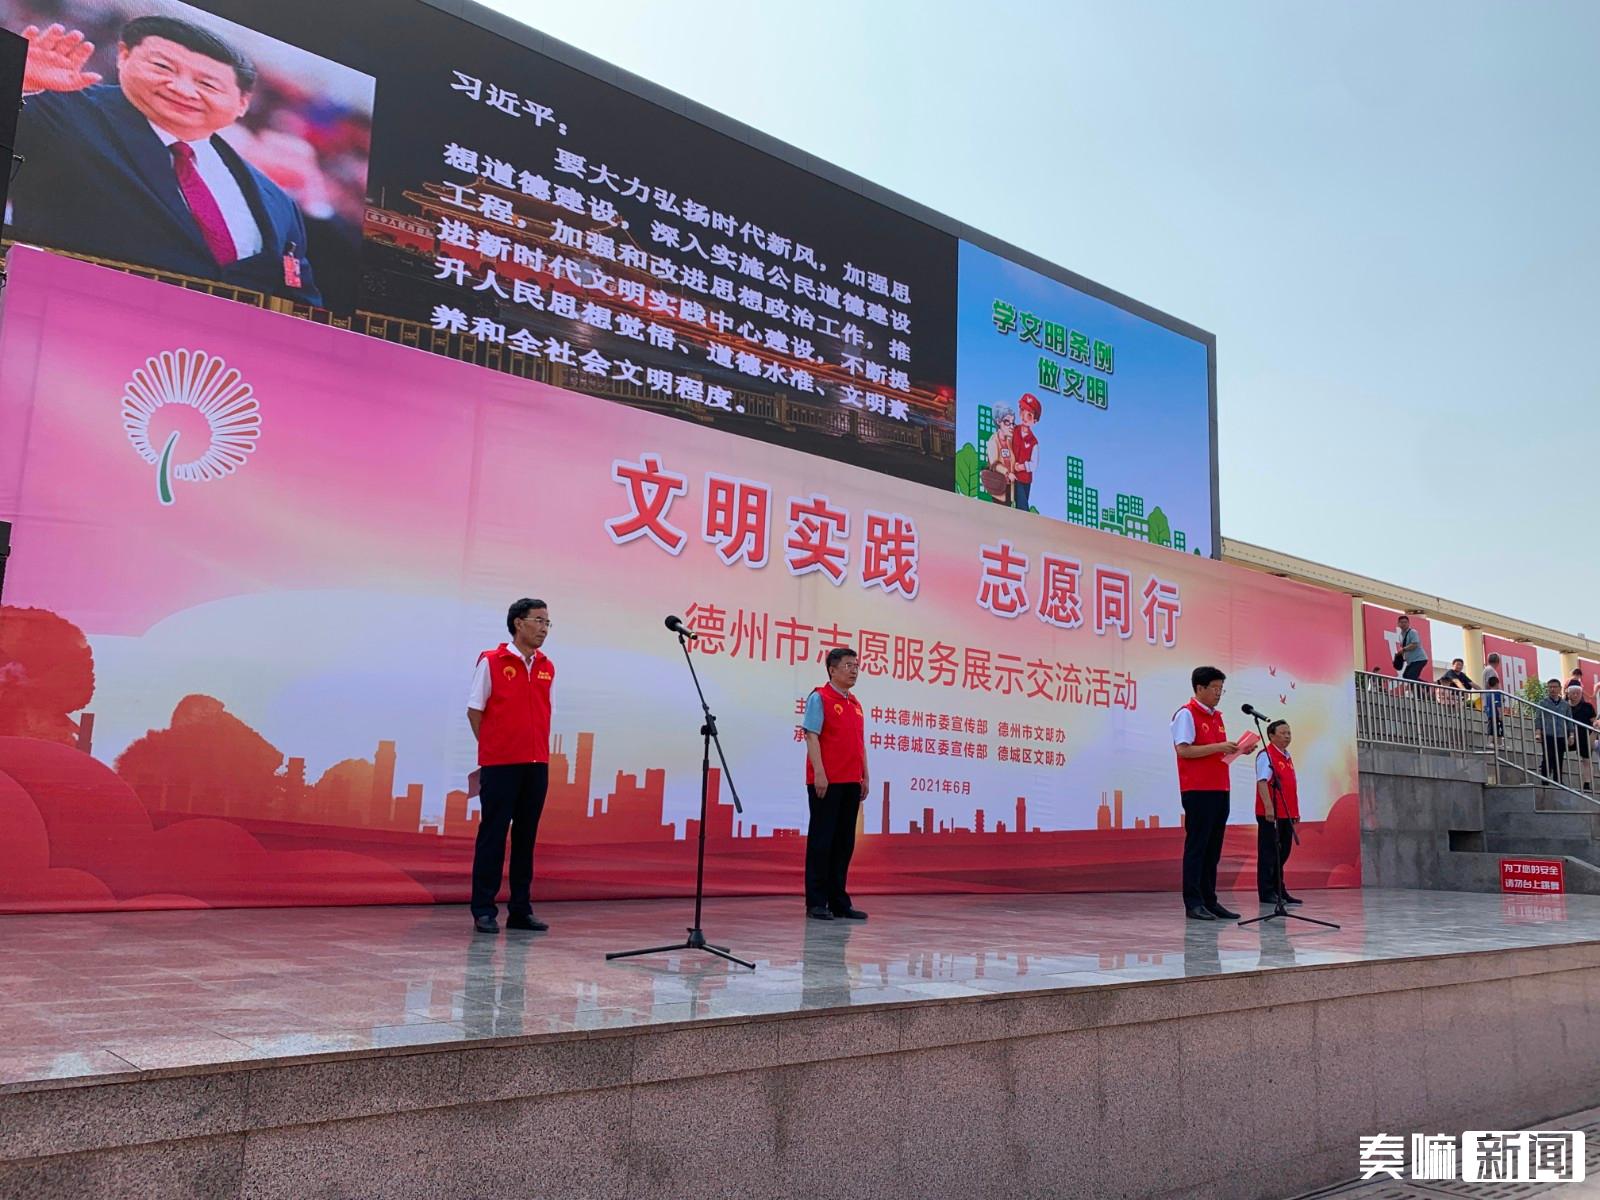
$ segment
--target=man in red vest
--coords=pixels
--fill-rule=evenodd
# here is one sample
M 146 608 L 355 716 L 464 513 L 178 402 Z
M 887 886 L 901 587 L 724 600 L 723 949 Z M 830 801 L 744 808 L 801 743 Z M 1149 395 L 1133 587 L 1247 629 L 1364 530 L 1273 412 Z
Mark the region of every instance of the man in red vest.
M 1293 844 L 1293 825 L 1300 817 L 1295 769 L 1288 750 L 1292 737 L 1288 722 L 1279 718 L 1267 726 L 1268 745 L 1256 756 L 1256 816 L 1258 827 L 1258 897 L 1263 902 L 1274 902 L 1283 886 L 1280 866 L 1288 860 Z M 1282 895 L 1286 904 L 1301 904 L 1284 888 Z
M 1226 675 L 1214 666 L 1195 667 L 1191 676 L 1193 699 L 1175 713 L 1171 725 L 1185 825 L 1185 839 L 1182 871 L 1184 904 L 1189 918 L 1195 920 L 1236 919 L 1240 915 L 1220 905 L 1216 890 L 1217 871 L 1229 814 L 1229 766 L 1223 756 L 1236 753 L 1238 746 L 1227 738 L 1219 705 Z
M 854 847 L 857 817 L 868 783 L 863 709 L 851 692 L 858 678 L 859 662 L 855 650 L 837 646 L 825 657 L 829 682 L 816 688 L 807 699 L 802 722 L 807 749 L 806 778 L 810 816 L 805 868 L 806 905 L 809 917 L 819 920 L 847 919 L 865 920 L 868 914 L 852 905 L 847 889 L 847 874 Z
M 555 667 L 540 649 L 550 630 L 549 610 L 543 600 L 523 598 L 510 605 L 506 624 L 513 640 L 480 654 L 466 712 L 478 744 L 480 821 L 473 860 L 471 909 L 478 933 L 499 933 L 496 899 L 502 879 L 508 828 L 511 847 L 508 929 L 543 931 L 549 927 L 532 916 L 531 905 L 534 842 L 548 787 L 551 692 Z

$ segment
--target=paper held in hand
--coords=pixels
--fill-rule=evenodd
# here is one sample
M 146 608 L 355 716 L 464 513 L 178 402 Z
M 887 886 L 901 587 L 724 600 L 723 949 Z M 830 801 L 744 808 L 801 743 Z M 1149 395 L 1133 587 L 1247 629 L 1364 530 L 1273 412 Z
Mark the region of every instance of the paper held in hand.
M 1248 731 L 1236 741 L 1238 749 L 1236 753 L 1223 756 L 1223 762 L 1231 764 L 1241 756 L 1253 752 L 1260 744 L 1260 737 L 1253 731 Z

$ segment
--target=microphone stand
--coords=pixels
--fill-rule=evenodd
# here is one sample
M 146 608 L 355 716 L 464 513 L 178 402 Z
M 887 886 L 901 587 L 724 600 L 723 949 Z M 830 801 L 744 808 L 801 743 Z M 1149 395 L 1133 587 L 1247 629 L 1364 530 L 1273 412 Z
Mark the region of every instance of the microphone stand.
M 1273 913 L 1237 923 L 1241 928 L 1250 924 L 1266 922 L 1276 918 L 1291 919 L 1338 930 L 1340 925 L 1331 922 L 1305 917 L 1287 910 L 1283 852 L 1278 822 L 1288 819 L 1281 816 L 1281 796 L 1275 774 L 1271 787 L 1275 794 L 1272 840 L 1276 859 L 1275 904 Z M 1264 753 L 1268 742 L 1263 723 L 1264 719 L 1260 713 L 1251 712 Z M 1291 824 L 1290 829 L 1291 835 L 1297 837 Z
M 667 945 L 617 952 L 607 952 L 606 961 L 683 950 L 700 950 L 752 970 L 757 966 L 732 954 L 727 947 L 707 943 L 701 927 L 702 915 L 711 745 L 715 742 L 723 779 L 727 783 L 736 811 L 742 814 L 743 810 L 728 768 L 717 730 L 715 717 L 709 709 L 688 649 L 688 639 L 680 629 L 677 636 L 697 692 L 703 715 L 700 733 L 703 739 L 703 746 L 694 920 L 684 941 Z

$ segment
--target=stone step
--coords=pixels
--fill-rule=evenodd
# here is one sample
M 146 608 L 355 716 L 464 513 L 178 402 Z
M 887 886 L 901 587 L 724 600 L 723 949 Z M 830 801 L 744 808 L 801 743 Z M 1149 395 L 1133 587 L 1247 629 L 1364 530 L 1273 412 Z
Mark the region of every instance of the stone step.
M 1566 838 L 1555 836 L 1511 836 L 1485 832 L 1483 843 L 1485 852 L 1505 856 L 1567 857 L 1600 867 L 1600 846 L 1588 839 Z
M 1509 836 L 1541 836 L 1593 840 L 1600 836 L 1600 822 L 1594 814 L 1574 812 L 1496 810 L 1485 804 L 1484 827 L 1486 831 Z

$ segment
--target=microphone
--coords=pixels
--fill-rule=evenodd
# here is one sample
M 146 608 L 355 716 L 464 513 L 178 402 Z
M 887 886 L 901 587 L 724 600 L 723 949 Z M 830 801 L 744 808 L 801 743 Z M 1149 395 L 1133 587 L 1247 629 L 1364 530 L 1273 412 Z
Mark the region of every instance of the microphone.
M 688 628 L 677 615 L 669 615 L 664 622 L 664 626 L 681 637 L 692 639 L 698 639 L 698 634 Z
M 1246 703 L 1241 706 L 1241 710 L 1245 715 L 1262 720 L 1271 720 L 1266 714 L 1258 712 L 1253 705 Z

